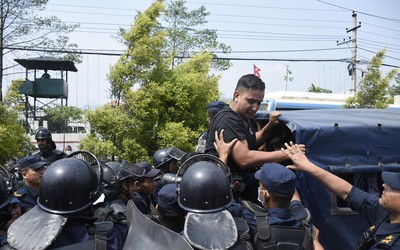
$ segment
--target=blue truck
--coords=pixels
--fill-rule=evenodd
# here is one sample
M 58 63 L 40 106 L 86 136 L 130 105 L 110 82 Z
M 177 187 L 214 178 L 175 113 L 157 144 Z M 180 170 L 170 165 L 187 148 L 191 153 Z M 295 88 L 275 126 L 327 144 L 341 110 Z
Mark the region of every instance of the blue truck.
M 400 148 L 398 144 L 400 140 L 400 111 L 396 110 L 364 109 L 318 109 L 314 110 L 282 111 L 281 121 L 283 125 L 289 132 L 296 143 L 305 144 L 307 148 L 307 157 L 318 166 L 339 176 L 354 185 L 370 193 L 379 195 L 383 189 L 381 175 L 382 170 L 400 172 Z M 319 182 L 311 176 L 305 173 L 297 173 L 298 179 L 298 189 L 302 200 L 312 213 L 314 223 L 320 231 L 320 240 L 326 249 L 353 249 L 362 234 L 369 226 L 359 213 L 354 211 L 342 200 L 334 195 Z M 259 111 L 254 118 L 262 125 L 268 122 L 269 111 Z

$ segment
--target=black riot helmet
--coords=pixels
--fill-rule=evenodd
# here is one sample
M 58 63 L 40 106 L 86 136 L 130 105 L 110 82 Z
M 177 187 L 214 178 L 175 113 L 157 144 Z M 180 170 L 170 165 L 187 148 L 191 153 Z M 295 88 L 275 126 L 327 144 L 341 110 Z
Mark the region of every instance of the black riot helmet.
M 35 140 L 45 140 L 50 141 L 52 140 L 52 136 L 50 131 L 46 128 L 39 128 L 36 133 L 35 136 Z
M 134 178 L 136 179 L 140 177 L 144 176 L 144 175 L 146 171 L 144 168 L 140 167 L 133 163 L 123 160 L 121 163 L 121 167 L 119 171 L 115 174 L 117 174 L 118 181 L 120 181 L 124 180 L 128 178 Z
M 182 159 L 182 158 L 186 153 L 180 149 L 174 146 L 173 147 L 160 149 L 155 152 L 153 156 L 153 166 L 156 168 L 160 168 L 165 164 L 174 159 L 178 161 Z
M 182 165 L 177 174 L 177 179 L 180 180 L 177 190 L 179 194 L 178 201 L 180 206 L 187 211 L 195 213 L 211 213 L 223 210 L 231 204 L 233 200 L 230 183 L 230 172 L 228 167 L 220 160 L 216 157 L 211 155 L 201 154 L 190 158 Z
M 47 168 L 42 177 L 39 191 L 38 206 L 47 212 L 66 216 L 79 214 L 88 208 L 100 197 L 101 193 L 100 177 L 94 168 L 88 163 L 81 159 L 71 157 L 73 158 L 66 158 L 55 161 Z
M 14 196 L 13 197 L 13 192 L 17 190 L 17 182 L 16 180 L 4 167 L 0 166 L 0 210 L 4 208 L 8 205 L 9 205 Z
M 106 162 L 105 164 L 113 170 L 116 175 L 120 170 L 122 167 L 121 163 L 114 161 L 110 162 Z
M 103 172 L 103 177 L 102 181 L 105 185 L 106 186 L 112 185 L 117 183 L 117 176 L 113 169 L 106 163 L 101 163 L 101 165 Z

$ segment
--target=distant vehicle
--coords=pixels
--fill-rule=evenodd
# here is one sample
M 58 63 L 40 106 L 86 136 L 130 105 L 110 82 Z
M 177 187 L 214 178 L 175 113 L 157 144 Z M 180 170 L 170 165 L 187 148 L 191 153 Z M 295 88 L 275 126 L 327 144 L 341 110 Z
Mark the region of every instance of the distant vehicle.
M 344 179 L 350 183 L 370 193 L 380 194 L 383 190 L 381 175 L 382 170 L 400 172 L 400 156 L 397 144 L 400 140 L 400 116 L 398 111 L 371 109 L 318 109 L 313 110 L 281 111 L 282 115 L 283 127 L 297 143 L 305 144 L 307 149 L 307 157 L 314 163 L 324 169 Z M 334 195 L 315 179 L 309 175 L 302 173 L 297 173 L 298 179 L 298 189 L 302 200 L 312 213 L 314 223 L 320 231 L 320 239 L 327 250 L 346 249 L 354 249 L 355 245 L 365 229 L 369 226 L 359 213 L 354 211 L 342 200 Z M 269 111 L 259 111 L 254 118 L 263 125 L 268 121 Z
M 345 103 L 346 99 L 354 95 L 351 94 L 340 94 L 324 93 L 306 92 L 284 91 L 278 91 L 265 94 L 264 100 L 261 104 L 259 111 L 271 111 L 278 110 L 276 111 L 291 110 L 300 110 L 323 109 L 338 109 L 342 108 Z M 400 110 L 400 105 L 391 104 L 387 109 Z

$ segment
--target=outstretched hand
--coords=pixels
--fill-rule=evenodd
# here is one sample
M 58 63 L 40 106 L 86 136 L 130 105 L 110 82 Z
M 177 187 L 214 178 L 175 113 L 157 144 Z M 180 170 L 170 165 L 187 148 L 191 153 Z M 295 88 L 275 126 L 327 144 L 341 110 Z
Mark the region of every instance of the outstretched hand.
M 306 156 L 305 153 L 305 146 L 303 145 L 299 145 L 295 144 L 292 142 L 288 143 L 290 144 L 286 143 L 285 144 L 286 149 L 281 149 L 286 156 L 292 161 L 294 165 L 289 165 L 288 168 L 296 170 L 305 170 L 309 164 L 310 162 Z
M 225 143 L 223 135 L 224 130 L 223 128 L 220 132 L 220 135 L 218 135 L 218 131 L 215 131 L 215 140 L 214 145 L 218 153 L 220 159 L 226 163 L 229 155 L 231 153 L 232 149 L 237 142 L 239 140 L 236 138 L 231 141 L 232 142 L 226 143 Z

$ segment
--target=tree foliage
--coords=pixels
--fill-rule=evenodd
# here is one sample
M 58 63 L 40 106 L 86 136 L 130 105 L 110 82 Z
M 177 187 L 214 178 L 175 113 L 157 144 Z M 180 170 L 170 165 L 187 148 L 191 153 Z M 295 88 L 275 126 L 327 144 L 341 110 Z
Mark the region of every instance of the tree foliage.
M 0 19 L 0 103 L 2 100 L 2 90 L 3 64 L 4 56 L 8 53 L 19 49 L 30 48 L 68 48 L 71 50 L 77 49 L 77 44 L 69 43 L 69 38 L 65 34 L 73 31 L 78 25 L 67 25 L 55 16 L 45 17 L 39 15 L 40 12 L 45 9 L 48 0 L 15 0 L 9 1 L 5 0 L 1 0 Z M 67 54 L 64 59 L 80 62 L 80 54 Z M 47 52 L 46 56 L 52 56 L 54 53 Z M 39 55 L 43 55 L 42 51 Z
M 146 10 L 144 14 L 140 14 L 135 17 L 135 25 L 129 30 L 125 30 L 121 29 L 120 34 L 123 41 L 127 47 L 127 51 L 120 57 L 118 61 L 111 69 L 108 78 L 111 84 L 111 97 L 117 99 L 118 103 L 123 99 L 125 95 L 135 84 L 139 86 L 145 85 L 155 79 L 164 79 L 168 63 L 166 65 L 165 58 L 169 56 L 162 51 L 165 45 L 165 32 L 161 30 L 156 30 L 155 27 L 159 26 L 157 19 L 166 6 L 159 0 Z
M 285 90 L 287 91 L 287 86 L 289 80 L 289 82 L 293 81 L 294 77 L 292 75 L 292 71 L 290 70 L 288 65 L 286 65 L 286 73 L 284 77 L 285 83 L 286 81 L 286 86 Z
M 394 85 L 389 87 L 389 92 L 392 97 L 396 95 L 400 95 L 400 73 L 397 73 L 395 77 L 395 79 L 396 85 Z
M 174 53 L 166 53 L 166 33 L 160 30 L 157 20 L 164 8 L 162 1 L 156 1 L 151 7 L 136 17 L 134 26 L 123 34 L 124 43 L 128 46 L 127 51 L 111 69 L 109 78 L 112 85 L 111 90 L 112 95 L 118 100 L 113 107 L 106 106 L 87 113 L 88 119 L 95 134 L 83 142 L 80 146 L 86 150 L 90 150 L 99 155 L 104 155 L 109 158 L 124 159 L 132 161 L 149 160 L 157 149 L 174 145 L 187 151 L 194 151 L 197 136 L 207 127 L 207 103 L 214 100 L 218 100 L 218 77 L 209 75 L 213 55 L 206 52 L 195 54 L 175 67 L 170 67 Z
M 206 19 L 210 14 L 203 5 L 195 10 L 189 10 L 185 5 L 185 0 L 178 0 L 176 1 L 172 1 L 168 6 L 163 16 L 163 24 L 166 26 L 161 28 L 167 31 L 167 44 L 165 48 L 166 50 L 171 51 L 174 56 L 173 66 L 179 65 L 184 59 L 192 56 L 192 55 L 201 51 L 208 51 L 210 52 L 218 50 L 225 54 L 230 53 L 231 47 L 223 43 L 219 43 L 217 40 L 217 34 L 216 30 L 210 29 L 203 29 L 204 24 L 208 23 Z M 222 70 L 228 69 L 231 65 L 229 60 L 219 59 L 217 55 L 213 53 L 214 59 L 212 65 L 215 68 Z
M 344 108 L 386 108 L 392 100 L 389 95 L 389 86 L 390 82 L 395 76 L 397 69 L 390 71 L 387 75 L 383 77 L 380 68 L 384 59 L 386 49 L 378 52 L 372 59 L 367 68 L 367 72 L 364 76 L 361 83 L 358 91 L 354 97 L 347 98 Z
M 308 88 L 308 92 L 323 93 L 332 93 L 332 90 L 327 89 L 320 87 L 317 86 L 312 83 L 310 87 Z
M 49 107 L 45 109 L 46 117 L 45 119 L 49 121 L 48 126 L 49 130 L 54 132 L 56 132 L 55 131 L 59 133 L 66 132 L 66 125 L 70 122 L 74 121 L 75 122 L 81 122 L 83 119 L 83 112 L 80 108 L 71 106 L 55 105 L 56 106 Z
M 17 113 L 6 105 L 0 105 L 0 165 L 4 164 L 8 160 L 13 157 L 22 157 L 28 154 L 32 150 L 32 146 L 28 137 L 26 136 L 25 131 L 21 124 L 18 121 L 18 117 Z

